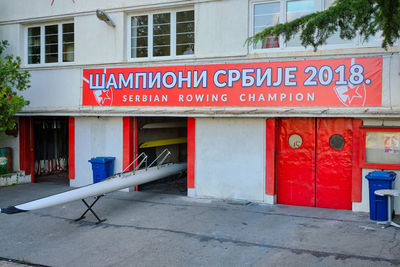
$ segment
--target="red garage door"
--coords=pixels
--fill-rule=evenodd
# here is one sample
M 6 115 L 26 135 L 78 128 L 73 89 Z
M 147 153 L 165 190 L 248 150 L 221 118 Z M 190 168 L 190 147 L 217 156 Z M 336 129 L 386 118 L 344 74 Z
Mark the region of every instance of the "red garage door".
M 277 193 L 278 203 L 291 205 L 310 206 L 341 209 L 351 209 L 352 143 L 352 119 L 338 118 L 321 119 L 309 118 L 288 118 L 279 120 L 278 159 L 278 189 Z

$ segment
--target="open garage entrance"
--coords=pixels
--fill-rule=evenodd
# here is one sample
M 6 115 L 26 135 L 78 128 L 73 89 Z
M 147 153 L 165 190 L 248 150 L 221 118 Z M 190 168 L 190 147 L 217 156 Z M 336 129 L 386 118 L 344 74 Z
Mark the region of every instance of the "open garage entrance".
M 353 150 L 352 141 L 352 119 L 344 118 L 285 118 L 279 120 L 278 133 L 278 147 L 277 164 L 278 174 L 277 201 L 282 204 L 341 209 L 352 209 L 351 195 L 352 177 L 352 154 Z
M 138 117 L 137 120 L 138 156 L 143 152 L 148 156 L 147 162 L 149 164 L 155 160 L 167 148 L 171 153 L 169 157 L 167 157 L 164 163 L 172 163 L 187 162 L 187 118 L 171 117 Z M 159 193 L 185 195 L 187 194 L 187 180 L 186 173 L 181 174 L 168 177 L 152 182 L 141 185 L 138 188 L 139 191 L 146 191 Z M 162 155 L 158 160 L 158 161 L 162 159 Z
M 34 145 L 34 168 L 35 182 L 39 183 L 64 184 L 69 186 L 68 169 L 68 117 L 33 117 Z

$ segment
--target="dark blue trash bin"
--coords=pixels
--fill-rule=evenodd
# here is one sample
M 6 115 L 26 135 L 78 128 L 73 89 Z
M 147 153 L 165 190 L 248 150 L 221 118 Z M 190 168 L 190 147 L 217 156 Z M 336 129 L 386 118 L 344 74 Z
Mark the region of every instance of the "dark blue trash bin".
M 392 189 L 393 185 L 393 181 L 394 181 L 396 177 L 396 173 L 392 172 L 380 171 L 373 171 L 366 175 L 366 177 L 369 181 L 369 191 L 370 213 L 370 219 L 380 221 L 388 221 L 388 198 L 385 196 L 379 196 L 374 194 L 375 190 L 386 189 Z
M 115 157 L 98 157 L 94 158 L 91 158 L 91 159 L 87 161 L 92 164 L 93 176 L 93 183 L 96 183 L 101 181 L 110 176 L 114 175 L 114 163 Z

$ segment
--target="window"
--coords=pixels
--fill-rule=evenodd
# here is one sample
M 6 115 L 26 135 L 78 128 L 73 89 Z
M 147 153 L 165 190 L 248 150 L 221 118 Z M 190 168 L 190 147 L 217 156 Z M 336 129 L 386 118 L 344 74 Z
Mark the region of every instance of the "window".
M 261 3 L 254 4 L 253 17 L 253 35 L 267 27 L 293 20 L 300 17 L 311 13 L 316 10 L 315 5 L 315 0 L 281 0 L 281 1 Z M 255 44 L 255 49 L 266 48 L 277 48 L 287 46 L 290 47 L 301 45 L 298 34 L 283 46 L 283 41 L 282 37 L 274 36 L 269 36 L 259 43 Z
M 135 16 L 137 17 L 132 17 L 131 22 L 131 28 L 132 26 L 131 33 L 132 31 L 131 40 L 131 49 L 132 53 L 131 56 L 136 58 L 143 57 L 148 57 L 148 16 Z
M 286 21 L 291 21 L 306 15 L 314 12 L 315 10 L 314 4 L 314 0 L 302 0 L 298 1 L 287 1 L 286 4 Z M 289 41 L 286 45 L 292 47 L 301 46 L 300 35 L 300 33 L 299 33 Z
M 342 44 L 353 45 L 357 44 L 360 46 L 376 46 L 380 47 L 383 40 L 382 35 L 382 31 L 378 31 L 374 36 L 369 37 L 368 41 L 366 41 L 362 40 L 361 36 L 359 36 L 354 40 L 355 39 L 350 40 L 346 39 L 341 39 L 339 33 L 340 32 L 334 33 L 331 37 L 327 39 L 327 45 L 344 45 Z M 326 9 L 330 7 L 334 2 L 336 0 L 324 0 L 324 8 Z
M 70 62 L 74 62 L 74 23 L 65 23 L 63 24 L 55 24 L 31 27 L 27 28 L 27 60 L 28 64 L 40 64 L 49 63 Z
M 253 0 L 252 12 L 251 35 L 253 35 L 261 31 L 266 27 L 293 20 L 302 16 L 321 10 L 327 9 L 335 0 L 275 0 L 267 1 Z M 378 32 L 375 37 L 371 37 L 368 42 L 364 42 L 360 37 L 351 40 L 341 39 L 338 32 L 327 39 L 327 45 L 336 48 L 339 44 L 342 48 L 352 46 L 380 46 L 382 38 L 381 37 L 381 32 Z M 289 42 L 284 43 L 284 38 L 281 36 L 269 36 L 253 46 L 254 49 L 288 48 L 301 47 L 300 33 L 292 37 Z
M 274 2 L 271 3 L 256 4 L 254 8 L 254 27 L 253 31 L 256 33 L 262 31 L 264 28 L 276 25 L 280 22 L 280 2 Z M 274 48 L 279 47 L 279 38 L 276 36 L 269 36 L 261 42 L 256 44 L 256 48 Z
M 73 23 L 70 23 L 66 24 L 62 24 L 62 61 L 65 62 L 73 62 L 74 60 L 74 25 Z
M 167 56 L 171 55 L 171 18 L 170 13 L 165 13 L 161 14 L 157 14 L 153 15 L 153 56 Z
M 396 127 L 362 127 L 361 131 L 363 143 L 362 144 L 361 166 L 365 168 L 390 169 L 400 170 L 400 128 Z
M 58 25 L 48 25 L 50 26 L 45 26 L 45 63 L 53 63 L 58 62 Z
M 194 45 L 195 41 L 194 36 L 194 13 L 193 9 L 188 11 L 183 11 L 133 16 L 131 17 L 130 36 L 130 58 L 137 58 L 160 57 L 189 55 L 194 54 Z
M 194 54 L 194 11 L 188 11 L 184 12 L 177 12 L 176 33 L 176 55 L 187 55 Z
M 332 36 L 327 39 L 327 45 L 332 45 L 349 44 L 353 44 L 355 40 L 341 39 L 340 36 L 339 32 L 337 32 L 332 35 Z M 324 0 L 324 8 L 326 9 L 330 7 L 334 1 L 335 0 Z
M 41 33 L 40 35 L 41 28 L 39 27 L 35 27 L 31 28 L 28 28 L 28 64 L 36 64 L 40 63 L 41 43 Z

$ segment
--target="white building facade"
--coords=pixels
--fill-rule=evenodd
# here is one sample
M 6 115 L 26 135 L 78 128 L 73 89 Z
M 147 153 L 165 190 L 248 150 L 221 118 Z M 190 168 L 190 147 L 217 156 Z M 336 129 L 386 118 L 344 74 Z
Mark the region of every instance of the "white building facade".
M 188 196 L 244 200 L 258 202 L 346 209 L 361 211 L 369 211 L 368 172 L 375 170 L 393 170 L 400 176 L 400 75 L 399 46 L 381 49 L 379 35 L 365 43 L 359 38 L 344 41 L 335 36 L 317 51 L 301 47 L 297 37 L 285 44 L 281 38 L 271 37 L 256 45 L 248 47 L 245 43 L 246 39 L 267 26 L 326 8 L 332 0 L 280 0 L 276 1 L 246 0 L 212 0 L 98 1 L 22 0 L 13 2 L 0 0 L 0 39 L 10 41 L 8 52 L 21 57 L 23 68 L 31 72 L 31 88 L 22 93 L 31 103 L 19 113 L 18 136 L 1 137 L 0 145 L 13 148 L 14 168 L 34 177 L 41 163 L 37 161 L 38 133 L 35 125 L 47 125 L 47 120 L 63 125 L 60 135 L 66 140 L 56 154 L 65 150 L 61 162 L 51 164 L 68 166 L 70 185 L 76 187 L 92 183 L 91 157 L 104 156 L 115 157 L 115 172 L 123 171 L 152 141 L 172 140 L 173 161 L 188 161 L 187 192 Z M 97 8 L 103 10 L 111 22 L 107 23 L 96 15 Z M 155 127 L 154 123 L 180 125 L 172 128 Z M 400 200 L 395 201 L 395 211 L 400 214 Z M 151 153 L 160 154 L 161 148 L 155 146 Z M 399 176 L 393 187 L 400 188 Z

